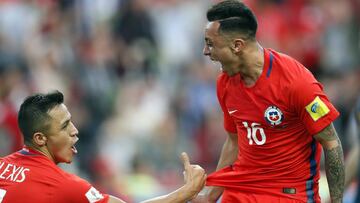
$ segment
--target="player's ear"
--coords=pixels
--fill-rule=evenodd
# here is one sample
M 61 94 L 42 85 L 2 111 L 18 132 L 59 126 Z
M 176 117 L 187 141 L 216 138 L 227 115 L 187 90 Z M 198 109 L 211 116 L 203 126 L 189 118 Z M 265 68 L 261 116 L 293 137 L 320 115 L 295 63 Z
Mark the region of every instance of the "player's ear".
M 232 50 L 233 48 L 234 53 L 237 53 L 241 51 L 245 46 L 245 40 L 241 39 L 242 38 L 238 38 L 233 40 L 233 45 Z
M 47 137 L 41 132 L 37 132 L 33 134 L 33 140 L 34 144 L 38 145 L 39 146 L 45 146 L 47 141 Z

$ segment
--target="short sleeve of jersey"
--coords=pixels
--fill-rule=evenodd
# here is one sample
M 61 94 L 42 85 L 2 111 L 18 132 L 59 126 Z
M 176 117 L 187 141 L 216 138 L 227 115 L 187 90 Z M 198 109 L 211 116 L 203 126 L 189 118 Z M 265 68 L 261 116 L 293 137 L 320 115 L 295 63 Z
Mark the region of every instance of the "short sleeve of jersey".
M 217 83 L 217 97 L 221 108 L 223 112 L 224 118 L 224 129 L 228 132 L 232 133 L 236 133 L 237 132 L 236 125 L 228 112 L 228 111 L 223 100 L 223 99 L 225 92 L 226 85 L 224 81 L 224 75 L 220 75 L 218 78 Z
M 97 189 L 96 189 L 89 183 L 83 179 L 80 178 L 76 176 L 71 176 L 71 178 L 67 179 L 62 183 L 64 184 L 59 185 L 58 191 L 53 202 L 57 202 L 78 203 L 107 203 L 109 199 L 109 195 L 100 193 Z
M 303 73 L 300 74 L 297 80 L 293 83 L 290 95 L 290 104 L 292 104 L 296 112 L 306 127 L 307 131 L 311 134 L 314 135 L 318 133 L 335 120 L 339 115 L 339 113 L 331 103 L 323 91 L 323 87 L 322 86 L 307 69 L 304 69 Z

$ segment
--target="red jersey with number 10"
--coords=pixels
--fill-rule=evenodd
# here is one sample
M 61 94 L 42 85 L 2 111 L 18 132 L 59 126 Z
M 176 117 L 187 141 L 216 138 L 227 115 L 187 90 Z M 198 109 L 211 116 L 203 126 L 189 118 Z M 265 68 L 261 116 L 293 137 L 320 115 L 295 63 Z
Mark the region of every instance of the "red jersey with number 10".
M 321 154 L 321 146 L 313 137 L 337 118 L 339 114 L 324 94 L 322 86 L 304 66 L 289 56 L 264 48 L 265 61 L 263 71 L 254 86 L 250 87 L 245 86 L 239 74 L 230 77 L 224 73 L 219 76 L 217 86 L 217 95 L 224 114 L 224 127 L 228 132 L 237 134 L 239 150 L 236 162 L 231 166 L 218 171 L 210 175 L 207 180 L 207 185 L 221 186 L 233 190 L 249 193 L 267 194 L 281 196 L 306 202 L 320 202 L 318 191 L 319 169 L 319 162 Z
M 74 175 L 65 172 L 49 159 L 40 153 L 34 150 L 25 148 L 20 151 L 3 158 L 0 158 L 0 203 L 26 203 L 24 202 L 38 203 L 104 203 L 108 202 L 109 196 L 104 194 L 101 194 L 86 181 Z

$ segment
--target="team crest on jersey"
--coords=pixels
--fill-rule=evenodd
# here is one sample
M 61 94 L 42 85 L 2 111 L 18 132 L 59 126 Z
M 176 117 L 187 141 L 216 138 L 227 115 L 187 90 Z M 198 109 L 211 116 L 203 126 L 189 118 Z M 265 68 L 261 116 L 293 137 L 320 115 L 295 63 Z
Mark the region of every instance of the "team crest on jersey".
M 269 106 L 266 110 L 264 114 L 264 117 L 266 121 L 270 124 L 274 126 L 277 125 L 281 124 L 281 121 L 282 123 L 284 117 L 282 112 L 278 107 L 274 106 Z

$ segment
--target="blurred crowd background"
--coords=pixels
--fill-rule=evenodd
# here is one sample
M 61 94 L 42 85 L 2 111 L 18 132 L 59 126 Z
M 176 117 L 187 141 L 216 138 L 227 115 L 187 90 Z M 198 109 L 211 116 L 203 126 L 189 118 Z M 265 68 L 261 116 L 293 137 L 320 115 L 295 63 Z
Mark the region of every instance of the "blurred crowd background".
M 77 145 L 79 152 L 73 164 L 61 166 L 87 179 L 102 191 L 122 197 L 130 202 L 161 194 L 177 187 L 182 183 L 182 167 L 179 158 L 180 152 L 187 151 L 193 162 L 202 165 L 209 173 L 215 169 L 222 145 L 226 137 L 222 124 L 222 114 L 217 102 L 215 82 L 220 70 L 218 65 L 211 62 L 202 55 L 204 27 L 206 23 L 206 10 L 215 1 L 199 0 L 0 0 L 0 157 L 22 148 L 21 135 L 17 127 L 17 112 L 23 99 L 34 92 L 48 92 L 56 89 L 63 92 L 74 122 L 80 132 L 80 140 Z M 254 10 L 259 22 L 258 38 L 261 44 L 292 56 L 307 66 L 323 84 L 326 92 L 341 114 L 335 124 L 346 154 L 351 148 L 356 136 L 350 114 L 360 90 L 360 1 L 354 0 L 246 0 L 247 4 Z M 346 199 L 351 199 L 356 187 L 356 181 L 347 191 Z

